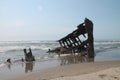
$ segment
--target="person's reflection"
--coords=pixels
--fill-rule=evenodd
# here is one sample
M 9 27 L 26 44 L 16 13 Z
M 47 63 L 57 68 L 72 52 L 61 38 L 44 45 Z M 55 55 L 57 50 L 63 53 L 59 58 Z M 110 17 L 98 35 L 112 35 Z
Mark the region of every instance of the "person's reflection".
M 89 62 L 94 62 L 94 59 L 92 59 L 94 58 L 90 59 L 86 56 L 76 55 L 66 55 L 68 56 L 64 56 L 60 57 L 61 63 L 61 65 L 73 64 L 76 63 Z
M 30 71 L 31 73 L 33 69 L 33 66 L 34 62 L 26 62 L 25 65 L 25 71 L 26 73 Z

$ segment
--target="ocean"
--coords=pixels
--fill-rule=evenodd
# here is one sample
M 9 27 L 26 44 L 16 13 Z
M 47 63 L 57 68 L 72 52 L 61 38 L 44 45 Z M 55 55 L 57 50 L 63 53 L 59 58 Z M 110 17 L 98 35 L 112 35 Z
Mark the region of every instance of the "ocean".
M 59 45 L 57 42 L 53 41 L 3 41 L 1 42 L 0 43 L 0 63 L 2 63 L 6 62 L 6 61 L 9 57 L 13 63 L 14 62 L 21 60 L 23 57 L 24 59 L 24 54 L 23 49 L 27 49 L 31 48 L 32 50 L 32 52 L 36 59 L 41 59 L 42 60 L 48 58 L 48 56 L 49 56 L 47 52 L 49 48 L 50 49 L 53 49 Z
M 54 41 L 1 41 L 0 44 L 0 64 L 6 62 L 7 59 L 10 58 L 12 62 L 18 61 L 22 59 L 23 57 L 24 59 L 24 54 L 23 49 L 27 49 L 31 48 L 32 50 L 33 55 L 34 55 L 37 60 L 44 60 L 48 59 L 55 58 L 56 54 L 50 55 L 47 53 L 48 49 L 53 49 L 60 46 L 58 42 Z M 111 51 L 116 49 L 120 49 L 120 41 L 95 41 L 94 44 L 95 52 L 95 56 L 98 56 L 99 55 L 99 57 L 102 56 L 104 56 L 108 54 L 98 54 L 101 52 L 105 52 L 111 50 Z M 120 57 L 120 54 L 115 54 L 111 54 L 111 56 L 113 56 Z
M 62 58 L 61 60 L 60 60 L 57 54 L 53 53 L 49 54 L 48 52 L 47 54 L 48 49 L 53 49 L 60 46 L 58 42 L 54 41 L 0 41 L 0 78 L 4 78 L 16 75 L 16 74 L 20 74 L 30 72 L 34 70 L 34 71 L 41 70 L 52 67 L 54 67 L 62 65 L 66 63 L 66 64 L 73 63 L 73 60 L 71 60 L 68 58 L 67 62 L 63 62 Z M 95 53 L 95 57 L 94 61 L 96 62 L 101 61 L 107 61 L 120 60 L 120 41 L 95 41 L 94 44 Z M 25 58 L 23 49 L 27 48 L 26 49 L 32 48 L 32 52 L 35 57 L 36 61 L 32 63 L 22 63 L 21 59 L 23 58 L 23 59 Z M 10 58 L 11 59 L 12 65 L 6 63 L 6 60 Z

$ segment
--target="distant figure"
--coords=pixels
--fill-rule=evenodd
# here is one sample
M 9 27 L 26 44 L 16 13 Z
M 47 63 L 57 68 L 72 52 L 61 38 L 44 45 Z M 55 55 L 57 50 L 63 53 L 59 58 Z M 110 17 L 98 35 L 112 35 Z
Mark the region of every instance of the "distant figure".
M 11 59 L 10 58 L 6 60 L 8 61 L 6 62 L 11 63 Z

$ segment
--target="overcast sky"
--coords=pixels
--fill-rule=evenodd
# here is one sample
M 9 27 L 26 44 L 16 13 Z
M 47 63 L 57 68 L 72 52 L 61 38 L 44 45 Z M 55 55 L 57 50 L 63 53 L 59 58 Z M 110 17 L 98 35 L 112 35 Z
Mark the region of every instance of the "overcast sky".
M 63 37 L 77 28 L 76 26 L 83 22 L 85 17 L 86 17 L 93 21 L 94 25 L 94 36 L 95 40 L 120 40 L 120 0 L 0 0 L 0 41 L 4 41 L 21 40 L 57 40 Z

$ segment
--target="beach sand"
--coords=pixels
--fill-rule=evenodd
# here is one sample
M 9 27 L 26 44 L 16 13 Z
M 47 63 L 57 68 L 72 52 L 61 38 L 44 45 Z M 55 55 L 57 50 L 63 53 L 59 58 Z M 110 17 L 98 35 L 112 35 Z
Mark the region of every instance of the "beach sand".
M 117 68 L 112 68 L 100 71 L 92 73 L 82 75 L 76 76 L 62 77 L 57 78 L 53 79 L 50 80 L 120 80 L 120 67 Z
M 70 64 L 62 66 L 51 68 L 45 70 L 39 71 L 35 71 L 30 73 L 17 76 L 16 76 L 12 78 L 6 79 L 7 80 L 120 80 L 120 61 L 107 61 L 105 62 L 88 62 L 84 63 Z

